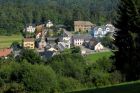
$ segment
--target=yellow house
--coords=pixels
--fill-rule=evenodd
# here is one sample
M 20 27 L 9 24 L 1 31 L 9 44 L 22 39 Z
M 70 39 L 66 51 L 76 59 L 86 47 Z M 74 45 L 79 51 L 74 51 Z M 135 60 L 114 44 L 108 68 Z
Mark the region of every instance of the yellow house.
M 23 47 L 25 48 L 34 49 L 35 47 L 35 42 L 34 38 L 24 38 L 23 43 Z
M 77 31 L 90 31 L 92 27 L 96 26 L 95 25 L 89 21 L 74 21 L 74 30 Z

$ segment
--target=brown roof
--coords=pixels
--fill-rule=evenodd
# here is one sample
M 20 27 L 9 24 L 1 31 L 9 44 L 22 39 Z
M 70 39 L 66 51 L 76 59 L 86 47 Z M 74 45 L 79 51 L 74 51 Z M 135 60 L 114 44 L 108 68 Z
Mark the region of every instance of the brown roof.
M 24 38 L 24 42 L 34 42 L 34 38 Z
M 12 51 L 11 49 L 1 49 L 0 52 L 0 57 L 5 57 L 9 55 Z
M 44 24 L 36 26 L 36 34 L 38 34 L 38 33 L 43 31 L 44 27 Z
M 94 24 L 89 21 L 74 21 L 74 25 L 89 25 L 93 26 Z
M 92 46 L 96 46 L 98 43 L 97 39 L 93 38 L 90 40 L 90 45 Z

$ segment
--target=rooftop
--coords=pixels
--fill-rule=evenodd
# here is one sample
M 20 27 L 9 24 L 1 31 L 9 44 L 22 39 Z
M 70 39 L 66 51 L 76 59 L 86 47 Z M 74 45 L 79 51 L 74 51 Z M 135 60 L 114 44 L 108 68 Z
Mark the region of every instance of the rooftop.
M 5 57 L 9 55 L 12 51 L 12 50 L 8 48 L 6 49 L 1 49 L 0 52 L 0 57 Z
M 73 39 L 80 39 L 89 40 L 93 37 L 89 34 L 75 34 L 77 35 L 73 35 Z
M 93 26 L 94 24 L 89 21 L 74 21 L 74 25 L 89 25 Z

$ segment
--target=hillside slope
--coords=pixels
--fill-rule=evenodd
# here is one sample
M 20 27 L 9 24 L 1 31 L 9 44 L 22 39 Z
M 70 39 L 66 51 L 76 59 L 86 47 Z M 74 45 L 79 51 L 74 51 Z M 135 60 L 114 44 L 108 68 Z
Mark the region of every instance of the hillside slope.
M 70 92 L 73 93 L 140 93 L 140 81 L 135 81 L 137 82 L 124 83 L 119 85 L 107 87 L 105 87 L 94 89 L 90 89 L 78 91 Z

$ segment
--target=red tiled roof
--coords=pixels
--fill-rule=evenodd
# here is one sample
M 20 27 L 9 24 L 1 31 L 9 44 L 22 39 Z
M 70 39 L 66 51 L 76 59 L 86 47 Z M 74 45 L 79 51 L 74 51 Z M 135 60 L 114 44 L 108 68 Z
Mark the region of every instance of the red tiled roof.
M 12 51 L 11 49 L 1 49 L 0 52 L 0 57 L 5 57 L 9 55 Z

